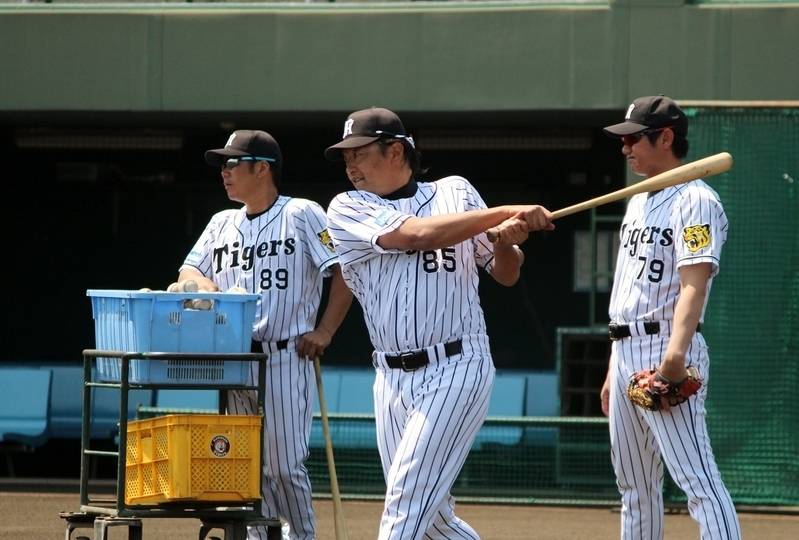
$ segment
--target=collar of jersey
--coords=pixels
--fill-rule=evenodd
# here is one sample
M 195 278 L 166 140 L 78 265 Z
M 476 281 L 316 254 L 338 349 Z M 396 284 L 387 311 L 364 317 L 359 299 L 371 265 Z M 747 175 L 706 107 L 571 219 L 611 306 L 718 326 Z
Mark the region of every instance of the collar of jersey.
M 412 197 L 417 193 L 418 185 L 415 179 L 411 177 L 408 183 L 393 192 L 382 197 L 383 199 L 390 200 L 396 200 L 408 198 Z
M 245 212 L 246 218 L 251 221 L 256 219 L 270 211 L 277 203 L 280 199 L 280 194 L 269 207 L 259 213 L 251 214 Z

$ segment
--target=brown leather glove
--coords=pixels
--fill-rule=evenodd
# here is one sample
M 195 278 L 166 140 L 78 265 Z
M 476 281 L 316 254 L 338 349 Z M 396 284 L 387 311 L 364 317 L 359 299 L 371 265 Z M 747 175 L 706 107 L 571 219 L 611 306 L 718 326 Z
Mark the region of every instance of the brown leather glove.
M 686 369 L 687 375 L 683 380 L 675 382 L 664 378 L 656 368 L 642 370 L 632 374 L 629 381 L 626 395 L 633 403 L 647 410 L 656 411 L 663 408 L 661 397 L 667 398 L 670 405 L 678 405 L 684 402 L 701 388 L 702 382 L 698 372 L 694 366 L 690 366 Z

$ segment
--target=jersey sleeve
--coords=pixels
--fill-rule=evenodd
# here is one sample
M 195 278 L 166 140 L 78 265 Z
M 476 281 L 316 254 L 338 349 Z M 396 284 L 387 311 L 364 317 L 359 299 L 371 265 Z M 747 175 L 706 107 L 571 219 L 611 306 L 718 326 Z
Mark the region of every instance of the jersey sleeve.
M 485 234 L 481 233 L 472 239 L 475 255 L 475 262 L 489 272 L 492 270 L 494 257 L 493 250 L 493 245 L 487 238 Z M 468 189 L 466 202 L 467 206 L 467 210 L 475 210 L 488 208 L 486 204 L 478 192 L 468 181 L 464 180 Z
M 410 215 L 380 204 L 377 200 L 371 200 L 363 196 L 358 192 L 349 192 L 338 195 L 329 206 L 327 214 L 329 232 L 335 244 L 339 259 L 342 265 L 347 265 L 374 257 L 386 253 L 399 253 L 403 251 L 399 249 L 385 250 L 377 244 L 378 239 L 383 235 L 396 230 Z
M 300 210 L 294 216 L 297 221 L 297 229 L 302 231 L 305 237 L 304 242 L 306 254 L 312 260 L 315 267 L 321 270 L 324 277 L 328 277 L 332 274 L 329 269 L 332 265 L 338 263 L 338 259 L 335 247 L 327 229 L 327 221 L 324 211 L 320 205 L 313 201 L 301 199 L 291 199 L 298 204 Z
M 711 278 L 718 273 L 722 246 L 726 239 L 728 224 L 726 216 L 719 200 L 715 192 L 702 182 L 695 182 L 688 185 L 682 190 L 679 204 L 675 206 L 675 213 L 674 217 L 676 241 L 676 268 L 686 265 L 704 263 L 712 263 L 712 268 Z

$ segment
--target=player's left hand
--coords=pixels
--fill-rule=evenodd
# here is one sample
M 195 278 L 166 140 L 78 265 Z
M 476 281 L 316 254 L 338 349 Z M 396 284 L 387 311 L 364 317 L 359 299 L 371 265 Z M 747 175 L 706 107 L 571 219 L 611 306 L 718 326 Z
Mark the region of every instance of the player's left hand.
M 683 403 L 700 389 L 703 383 L 697 370 L 694 366 L 689 366 L 683 373 L 680 379 L 666 379 L 657 368 L 641 370 L 631 375 L 626 393 L 627 397 L 635 404 L 647 410 L 654 411 L 664 410 L 668 411 L 671 407 Z
M 313 358 L 322 355 L 332 339 L 332 335 L 322 328 L 318 328 L 313 331 L 305 334 L 300 339 L 297 350 L 299 354 L 306 357 Z

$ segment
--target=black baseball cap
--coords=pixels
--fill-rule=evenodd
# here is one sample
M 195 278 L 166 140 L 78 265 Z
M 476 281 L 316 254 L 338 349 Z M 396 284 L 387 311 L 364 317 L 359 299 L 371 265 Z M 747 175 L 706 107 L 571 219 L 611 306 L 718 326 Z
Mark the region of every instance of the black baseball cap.
M 260 158 L 269 162 L 277 168 L 282 170 L 282 154 L 279 146 L 274 138 L 264 131 L 250 130 L 236 130 L 229 138 L 224 148 L 206 151 L 205 159 L 210 165 L 219 166 L 225 163 L 228 159 L 245 156 Z
M 612 137 L 619 137 L 636 134 L 647 130 L 670 127 L 676 136 L 687 137 L 688 123 L 686 115 L 673 100 L 663 95 L 636 98 L 628 108 L 624 122 L 604 128 L 605 133 Z
M 396 139 L 407 142 L 413 148 L 414 144 L 412 137 L 408 136 L 402 123 L 397 115 L 391 111 L 383 108 L 371 107 L 373 108 L 357 111 L 350 114 L 344 125 L 343 140 L 325 150 L 325 156 L 328 160 L 335 161 L 343 159 L 342 150 L 364 146 L 380 139 Z

